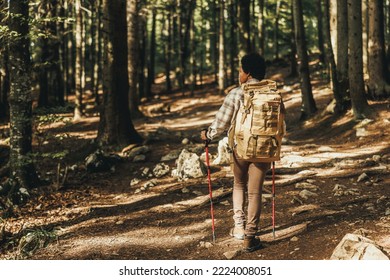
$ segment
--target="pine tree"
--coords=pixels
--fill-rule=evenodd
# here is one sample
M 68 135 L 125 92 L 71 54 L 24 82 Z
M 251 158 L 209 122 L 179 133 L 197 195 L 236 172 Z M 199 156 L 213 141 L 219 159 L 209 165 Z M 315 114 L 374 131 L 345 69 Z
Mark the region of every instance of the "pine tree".
M 9 11 L 10 15 L 8 28 L 10 32 L 15 35 L 9 41 L 9 54 L 10 90 L 9 98 L 10 112 L 10 169 L 11 177 L 17 182 L 16 186 L 28 188 L 34 186 L 38 181 L 34 165 L 31 158 L 32 144 L 32 110 L 31 87 L 31 69 L 28 32 L 29 33 L 28 19 L 29 11 L 29 0 L 14 0 L 9 2 Z

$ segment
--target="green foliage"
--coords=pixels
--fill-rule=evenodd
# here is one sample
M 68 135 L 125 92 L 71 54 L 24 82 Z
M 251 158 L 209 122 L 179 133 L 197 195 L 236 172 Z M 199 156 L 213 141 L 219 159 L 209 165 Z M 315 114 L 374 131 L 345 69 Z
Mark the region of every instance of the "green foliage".
M 42 228 L 37 228 L 39 229 L 34 229 L 26 230 L 23 235 L 19 240 L 17 248 L 17 252 L 16 259 L 23 259 L 32 255 L 33 255 L 36 250 L 46 247 L 48 244 L 57 238 L 57 235 L 55 231 L 48 231 Z

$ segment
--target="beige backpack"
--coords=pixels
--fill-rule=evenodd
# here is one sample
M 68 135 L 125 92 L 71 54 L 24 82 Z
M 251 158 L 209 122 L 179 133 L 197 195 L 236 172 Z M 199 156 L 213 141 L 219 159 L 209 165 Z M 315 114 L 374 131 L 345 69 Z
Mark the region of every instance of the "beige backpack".
M 244 94 L 244 102 L 240 107 L 232 123 L 229 133 L 229 146 L 234 148 L 237 158 L 254 162 L 271 162 L 280 160 L 280 154 L 282 138 L 284 134 L 284 107 L 281 95 L 276 86 L 276 82 L 269 80 L 263 80 L 260 82 L 243 84 L 242 87 Z

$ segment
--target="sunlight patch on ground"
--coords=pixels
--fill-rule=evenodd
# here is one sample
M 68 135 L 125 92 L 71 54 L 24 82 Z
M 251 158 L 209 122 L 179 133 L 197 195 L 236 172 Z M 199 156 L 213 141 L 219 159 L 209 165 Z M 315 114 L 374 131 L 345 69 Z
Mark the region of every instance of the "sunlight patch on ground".
M 193 224 L 191 226 L 185 225 L 173 228 L 169 227 L 165 228 L 157 227 L 143 227 L 139 229 L 129 228 L 129 230 L 123 233 L 115 233 L 115 235 L 110 235 L 110 231 L 107 231 L 107 236 L 79 236 L 76 240 L 72 240 L 70 244 L 72 248 L 67 250 L 70 255 L 77 255 L 84 254 L 84 252 L 92 253 L 91 248 L 96 252 L 110 252 L 128 247 L 134 246 L 142 250 L 142 247 L 156 247 L 167 250 L 172 249 L 179 248 L 192 243 L 196 240 L 202 240 L 205 236 L 210 227 L 206 220 L 202 222 Z M 59 243 L 61 247 L 65 248 L 69 246 L 67 241 L 63 241 Z M 178 232 L 183 232 L 183 235 L 178 234 Z
M 188 117 L 180 118 L 177 119 L 173 122 L 166 122 L 164 126 L 168 128 L 175 129 L 192 128 L 190 127 L 194 128 L 198 126 L 206 126 L 210 125 L 213 119 L 214 114 L 208 114 L 206 115 L 201 116 L 203 117 L 198 117 L 190 119 Z
M 307 153 L 309 151 L 294 152 L 286 152 L 282 154 L 281 163 L 282 166 L 297 167 L 303 167 L 307 164 L 314 164 L 325 163 L 333 159 L 343 159 L 357 157 L 365 155 L 370 156 L 376 153 L 381 154 L 379 153 L 388 147 L 388 143 L 383 142 L 373 147 L 369 147 L 354 149 L 345 149 L 341 151 L 333 152 L 316 152 L 312 154 L 308 155 L 304 155 L 305 152 Z

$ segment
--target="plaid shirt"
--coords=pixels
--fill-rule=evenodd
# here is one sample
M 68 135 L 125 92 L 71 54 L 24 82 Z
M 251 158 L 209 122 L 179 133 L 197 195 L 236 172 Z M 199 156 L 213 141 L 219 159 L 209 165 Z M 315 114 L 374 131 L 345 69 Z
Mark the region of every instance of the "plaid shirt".
M 219 136 L 231 126 L 232 122 L 240 107 L 240 103 L 244 101 L 243 91 L 241 87 L 236 87 L 229 92 L 224 101 L 222 105 L 216 114 L 216 115 L 214 120 L 208 129 L 207 133 L 207 137 L 211 140 Z M 259 80 L 253 78 L 247 81 L 250 83 L 259 82 Z

